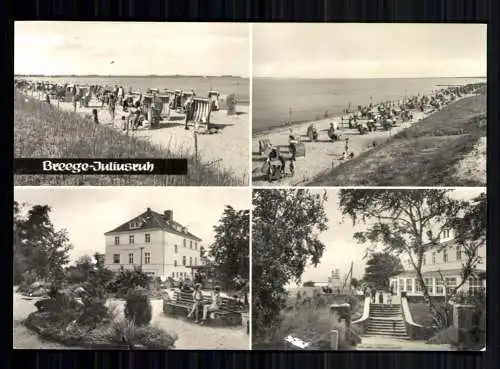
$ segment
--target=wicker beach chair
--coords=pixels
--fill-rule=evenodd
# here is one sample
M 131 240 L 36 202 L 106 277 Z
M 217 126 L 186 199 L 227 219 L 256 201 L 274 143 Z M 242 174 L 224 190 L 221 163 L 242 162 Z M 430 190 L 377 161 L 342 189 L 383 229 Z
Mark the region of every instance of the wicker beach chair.
M 259 154 L 262 155 L 267 155 L 271 147 L 271 143 L 269 139 L 267 138 L 265 139 L 259 140 Z

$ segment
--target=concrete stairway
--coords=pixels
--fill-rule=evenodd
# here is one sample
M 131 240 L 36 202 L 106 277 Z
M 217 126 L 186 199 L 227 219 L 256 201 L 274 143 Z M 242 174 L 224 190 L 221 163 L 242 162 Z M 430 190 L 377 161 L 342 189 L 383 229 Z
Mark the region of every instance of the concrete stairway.
M 406 327 L 402 314 L 401 305 L 375 304 L 371 304 L 370 309 L 368 323 L 368 328 L 366 334 L 372 336 L 387 336 L 401 338 L 408 338 Z

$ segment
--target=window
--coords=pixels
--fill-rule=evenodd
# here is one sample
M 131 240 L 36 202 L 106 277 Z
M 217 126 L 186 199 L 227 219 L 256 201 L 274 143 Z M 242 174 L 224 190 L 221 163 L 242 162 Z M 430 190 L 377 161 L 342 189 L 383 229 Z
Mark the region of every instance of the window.
M 198 248 L 198 244 L 199 243 L 195 242 L 195 250 L 199 249 Z
M 141 223 L 139 222 L 135 222 L 137 221 L 133 222 L 132 221 L 129 225 L 131 230 L 132 229 L 136 229 L 141 227 Z
M 189 259 L 189 265 L 192 266 L 192 261 L 193 261 L 191 256 Z
M 150 259 L 151 257 L 150 252 L 145 252 L 145 264 L 150 264 Z
M 134 237 L 135 236 L 131 235 L 129 237 L 129 244 L 134 244 Z
M 469 289 L 469 293 L 473 294 L 481 290 L 482 290 L 483 286 L 482 280 L 479 278 L 475 278 L 471 277 L 468 279 Z
M 450 237 L 450 231 L 449 229 L 445 229 L 444 231 L 443 229 L 443 237 L 446 239 Z
M 413 280 L 409 278 L 407 278 L 406 281 L 406 290 L 409 292 L 414 292 L 413 289 Z
M 119 236 L 115 236 L 114 239 L 114 245 L 119 245 L 120 243 L 120 238 Z
M 423 293 L 423 288 L 422 284 L 419 279 L 417 279 L 415 280 L 416 284 L 416 290 L 415 292 L 419 293 Z
M 444 293 L 444 289 L 443 282 L 440 278 L 436 278 L 436 289 L 435 294 L 438 295 L 443 295 Z
M 118 254 L 113 254 L 113 263 L 118 264 L 120 263 L 120 255 Z
M 178 253 L 178 246 L 176 245 L 174 245 L 174 253 Z
M 426 265 L 426 254 L 423 254 L 422 259 L 422 265 Z
M 445 277 L 446 285 L 446 293 L 450 295 L 457 285 L 457 278 L 455 277 L 447 277 L 446 279 Z
M 133 264 L 134 262 L 134 257 L 133 253 L 129 253 L 128 257 L 129 259 L 129 264 Z
M 428 292 L 431 296 L 434 292 L 433 289 L 432 279 L 430 278 L 424 278 L 424 282 L 426 287 L 427 287 Z
M 456 246 L 456 260 L 460 260 L 462 259 L 462 255 L 461 248 L 460 246 Z
M 432 254 L 432 263 L 435 264 L 436 264 L 436 254 L 434 251 Z
M 405 281 L 404 279 L 400 279 L 399 282 L 399 290 L 401 291 L 405 291 Z
M 177 260 L 174 260 L 174 267 L 177 267 Z
M 197 263 L 197 257 L 195 257 L 194 260 L 194 264 L 196 267 Z
M 175 277 L 175 272 L 172 272 L 172 277 Z
M 183 239 L 183 246 L 186 247 L 186 239 Z
M 190 247 L 191 250 L 193 248 L 193 244 L 192 240 L 189 241 Z
M 186 266 L 186 256 L 183 256 L 182 261 L 182 265 L 185 266 Z
M 150 243 L 151 241 L 151 235 L 148 233 L 146 233 L 145 236 L 145 243 Z
M 448 252 L 447 248 L 444 248 L 443 251 L 443 261 L 444 263 L 448 262 Z

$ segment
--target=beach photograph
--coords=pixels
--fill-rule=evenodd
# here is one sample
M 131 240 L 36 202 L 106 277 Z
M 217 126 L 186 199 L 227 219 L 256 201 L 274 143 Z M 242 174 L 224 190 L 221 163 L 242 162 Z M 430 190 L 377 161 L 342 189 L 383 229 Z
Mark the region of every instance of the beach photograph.
M 486 99 L 487 39 L 486 24 L 385 24 L 381 23 L 291 24 L 262 24 L 253 24 L 252 121 L 252 185 L 260 186 L 486 186 L 486 134 L 487 130 Z
M 486 349 L 487 321 L 486 301 L 487 275 L 486 245 L 487 209 L 486 187 L 461 187 L 452 189 L 273 189 L 254 189 L 252 199 L 252 349 L 257 350 L 341 351 L 478 351 Z
M 68 186 L 52 187 L 14 187 L 13 219 L 14 223 L 13 294 L 13 348 L 20 349 L 134 349 L 172 350 L 177 349 L 214 350 L 218 349 L 249 350 L 249 267 L 249 193 L 245 188 L 142 187 L 72 187 Z
M 188 175 L 15 175 L 15 185 L 123 185 L 244 186 L 249 184 L 249 114 L 250 88 L 249 73 L 250 63 L 249 24 L 223 23 L 59 22 L 15 22 L 14 51 L 14 158 L 33 158 L 188 159 Z

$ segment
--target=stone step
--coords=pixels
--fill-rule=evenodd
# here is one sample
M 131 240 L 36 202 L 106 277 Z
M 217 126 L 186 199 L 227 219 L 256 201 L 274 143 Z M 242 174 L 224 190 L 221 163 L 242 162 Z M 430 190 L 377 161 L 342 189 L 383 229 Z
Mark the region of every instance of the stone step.
M 390 312 L 384 312 L 370 311 L 370 315 L 379 315 L 383 316 L 388 315 L 390 316 L 395 315 L 402 315 L 401 312 L 402 311 Z
M 396 333 L 388 332 L 372 331 L 368 330 L 366 334 L 368 335 L 377 336 L 393 337 L 404 338 L 408 338 L 408 337 L 406 332 Z
M 386 329 L 378 327 L 368 327 L 367 330 L 367 332 L 377 332 L 391 334 L 397 334 L 401 333 L 406 334 L 407 332 L 405 328 L 393 329 Z
M 402 322 L 395 323 L 385 322 L 374 322 L 370 321 L 368 324 L 368 326 L 379 327 L 390 327 L 388 328 L 396 327 L 394 328 L 402 327 L 406 327 L 406 325 Z

